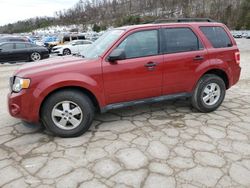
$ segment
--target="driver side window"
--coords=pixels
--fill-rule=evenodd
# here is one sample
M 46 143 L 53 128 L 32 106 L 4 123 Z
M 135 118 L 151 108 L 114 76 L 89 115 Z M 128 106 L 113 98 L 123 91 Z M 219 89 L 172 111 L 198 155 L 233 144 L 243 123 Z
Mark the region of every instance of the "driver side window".
M 141 31 L 134 33 L 130 35 L 124 40 L 121 42 L 117 48 L 118 49 L 122 49 L 124 50 L 126 55 L 126 59 L 143 57 L 157 55 L 159 51 L 158 46 L 158 30 L 148 30 L 146 31 Z

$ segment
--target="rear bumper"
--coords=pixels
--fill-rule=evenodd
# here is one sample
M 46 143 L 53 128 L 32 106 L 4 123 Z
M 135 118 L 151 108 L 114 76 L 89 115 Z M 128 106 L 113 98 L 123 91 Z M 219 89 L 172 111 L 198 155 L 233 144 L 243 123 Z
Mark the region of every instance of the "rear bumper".
M 36 101 L 34 101 L 34 96 L 30 96 L 30 91 L 26 90 L 22 90 L 22 91 L 18 93 L 14 93 L 12 92 L 8 94 L 8 108 L 10 115 L 16 118 L 18 118 L 28 122 L 37 123 L 39 122 L 39 108 Z
M 241 67 L 240 66 L 236 66 L 238 67 L 234 68 L 233 73 L 234 77 L 233 75 L 233 80 L 231 86 L 235 85 L 239 80 L 240 78 L 241 71 Z

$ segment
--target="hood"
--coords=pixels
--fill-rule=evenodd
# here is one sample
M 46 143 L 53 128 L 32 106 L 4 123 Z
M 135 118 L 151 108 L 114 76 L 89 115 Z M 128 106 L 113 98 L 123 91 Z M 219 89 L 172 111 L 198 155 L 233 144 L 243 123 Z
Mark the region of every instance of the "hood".
M 55 46 L 51 49 L 56 48 L 61 48 L 66 46 L 68 45 L 57 45 Z
M 72 67 L 75 67 L 79 69 L 79 64 L 90 62 L 95 60 L 85 59 L 81 57 L 69 56 L 65 56 L 67 57 L 56 57 L 52 59 L 44 60 L 37 62 L 33 62 L 22 66 L 13 74 L 16 76 L 29 78 L 31 76 L 46 72 L 49 73 L 65 72 L 66 71 L 72 69 Z

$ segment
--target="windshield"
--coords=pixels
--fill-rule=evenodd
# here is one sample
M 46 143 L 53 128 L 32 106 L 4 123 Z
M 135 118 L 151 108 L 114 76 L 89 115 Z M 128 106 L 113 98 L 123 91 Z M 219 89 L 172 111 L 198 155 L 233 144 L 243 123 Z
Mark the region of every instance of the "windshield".
M 116 29 L 117 30 L 111 30 L 106 32 L 92 44 L 88 47 L 84 53 L 84 57 L 89 58 L 96 58 L 103 54 L 111 45 L 114 41 L 118 39 L 124 32 L 124 30 L 120 30 Z

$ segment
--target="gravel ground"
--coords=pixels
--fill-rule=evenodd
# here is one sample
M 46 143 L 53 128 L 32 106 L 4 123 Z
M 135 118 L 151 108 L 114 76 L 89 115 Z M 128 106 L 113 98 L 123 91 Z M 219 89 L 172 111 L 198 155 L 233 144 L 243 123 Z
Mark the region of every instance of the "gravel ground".
M 241 39 L 237 40 L 241 51 L 241 57 L 242 75 L 239 83 L 228 91 L 224 103 L 217 111 L 207 114 L 197 113 L 190 105 L 188 101 L 180 100 L 164 102 L 159 104 L 146 105 L 117 110 L 104 114 L 97 114 L 94 122 L 89 132 L 78 138 L 65 139 L 49 136 L 38 126 L 32 125 L 25 125 L 18 120 L 11 117 L 7 112 L 6 97 L 8 90 L 8 77 L 21 65 L 0 65 L 0 187 L 81 187 L 93 188 L 118 187 L 124 188 L 129 187 L 163 188 L 172 187 L 250 187 L 250 79 L 250 40 Z

